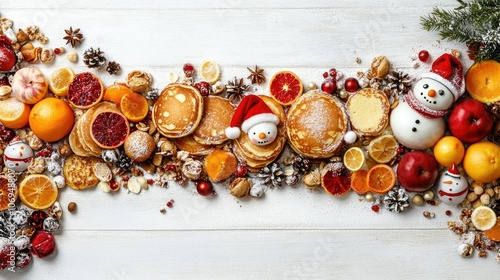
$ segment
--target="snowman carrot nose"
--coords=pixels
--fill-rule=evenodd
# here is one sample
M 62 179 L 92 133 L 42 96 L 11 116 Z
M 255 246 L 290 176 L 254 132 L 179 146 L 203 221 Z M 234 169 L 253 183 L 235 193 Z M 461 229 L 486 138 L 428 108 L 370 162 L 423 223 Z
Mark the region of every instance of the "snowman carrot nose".
M 265 139 L 266 138 L 266 134 L 264 132 L 260 132 L 262 133 L 259 133 L 259 138 L 261 139 Z
M 436 95 L 436 91 L 433 89 L 432 89 L 428 91 L 428 96 L 431 97 L 435 97 Z

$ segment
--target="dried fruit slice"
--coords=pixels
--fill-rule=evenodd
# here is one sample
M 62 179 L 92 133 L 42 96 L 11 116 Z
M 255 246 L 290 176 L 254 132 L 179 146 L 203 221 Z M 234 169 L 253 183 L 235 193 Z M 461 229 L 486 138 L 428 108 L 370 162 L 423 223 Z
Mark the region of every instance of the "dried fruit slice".
M 134 122 L 139 122 L 143 120 L 147 115 L 149 111 L 149 107 L 148 102 L 146 98 L 140 94 L 133 92 L 131 92 L 122 97 L 120 104 L 120 108 L 122 112 L 129 121 Z
M 290 71 L 281 71 L 274 74 L 269 83 L 269 91 L 272 97 L 279 103 L 285 106 L 292 104 L 303 92 L 303 87 L 302 82 L 297 75 Z
M 495 213 L 490 207 L 484 206 L 479 206 L 472 212 L 471 219 L 472 222 L 476 228 L 476 229 L 484 231 L 493 228 L 497 222 L 497 218 Z
M 76 75 L 70 85 L 68 91 L 67 98 L 70 104 L 77 108 L 83 109 L 87 109 L 95 105 L 100 102 L 103 96 L 104 89 L 102 84 L 99 78 L 93 74 L 89 72 L 84 72 Z
M 130 93 L 134 93 L 127 85 L 123 83 L 115 82 L 114 84 L 107 87 L 104 92 L 103 100 L 114 102 L 118 108 L 120 105 L 121 99 L 126 95 Z
M 206 157 L 204 166 L 208 176 L 214 182 L 219 182 L 228 178 L 233 174 L 237 166 L 237 160 L 235 156 L 230 152 L 222 150 L 215 150 Z
M 211 84 L 215 84 L 220 78 L 220 74 L 221 74 L 219 65 L 213 61 L 209 60 L 203 62 L 200 69 L 201 77 L 207 82 Z
M 0 211 L 7 210 L 11 201 L 11 196 L 10 198 L 8 193 L 13 192 L 14 195 L 13 198 L 14 202 L 16 200 L 18 195 L 17 188 L 14 184 L 14 186 L 13 190 L 9 190 L 9 183 L 8 178 L 2 175 L 0 175 Z
M 360 148 L 356 147 L 352 147 L 346 151 L 343 158 L 344 165 L 351 171 L 356 171 L 361 169 L 361 168 L 365 162 L 365 157 L 363 152 Z
M 366 180 L 367 184 L 369 188 L 373 193 L 380 194 L 384 194 L 393 188 L 396 182 L 396 175 L 393 169 L 389 166 L 385 164 L 377 164 L 371 168 L 368 172 Z
M 496 223 L 491 229 L 487 230 L 484 231 L 484 233 L 489 239 L 493 241 L 498 242 L 500 241 L 500 217 L 498 217 Z
M 346 194 L 351 188 L 351 175 L 350 171 L 346 168 L 342 162 L 335 162 L 326 165 L 323 169 L 321 173 L 321 184 L 325 191 L 330 194 L 336 196 L 340 196 Z
M 11 97 L 4 100 L 0 100 L 0 121 L 5 127 L 14 129 L 21 128 L 28 124 L 29 120 L 30 110 L 30 106 L 17 100 L 16 98 Z
M 47 209 L 49 207 L 57 200 L 58 193 L 58 189 L 54 181 L 49 177 L 45 175 L 39 174 L 32 174 L 34 175 L 29 175 L 20 183 L 19 190 L 19 197 L 23 203 L 31 208 L 39 210 Z
M 387 163 L 391 161 L 397 154 L 398 147 L 399 147 L 398 143 L 396 139 L 393 135 L 382 135 L 372 140 L 368 146 L 368 152 L 371 158 L 378 163 Z
M 52 92 L 56 95 L 62 97 L 67 95 L 69 88 L 69 87 L 71 83 L 75 77 L 75 75 L 72 69 L 67 67 L 65 67 L 54 70 L 49 78 L 49 87 Z
M 365 194 L 370 191 L 366 179 L 368 171 L 364 170 L 360 170 L 353 172 L 351 176 L 351 189 L 353 189 L 356 193 L 361 194 Z
M 118 147 L 122 145 L 125 141 L 129 133 L 129 124 L 126 118 L 123 114 L 112 111 L 104 111 L 94 115 L 91 124 L 91 135 L 96 144 L 105 149 L 113 149 Z

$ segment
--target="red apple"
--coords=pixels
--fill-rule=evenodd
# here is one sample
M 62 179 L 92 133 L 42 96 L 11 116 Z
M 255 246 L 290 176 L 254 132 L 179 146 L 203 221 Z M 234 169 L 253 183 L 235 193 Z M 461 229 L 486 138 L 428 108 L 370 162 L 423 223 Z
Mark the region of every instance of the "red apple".
M 438 175 L 438 164 L 435 158 L 428 153 L 421 151 L 413 151 L 403 156 L 397 168 L 397 177 L 399 182 L 406 190 L 416 192 L 422 192 L 431 188 L 434 184 Z
M 468 98 L 457 103 L 450 113 L 448 121 L 448 126 L 451 134 L 465 143 L 474 143 L 479 141 L 486 137 L 491 132 L 494 122 L 494 120 L 487 108 L 480 102 L 474 99 Z
M 10 40 L 4 36 L 0 36 L 0 71 L 8 71 L 12 69 L 15 65 L 17 61 L 17 57 L 15 52 L 11 45 L 10 44 Z

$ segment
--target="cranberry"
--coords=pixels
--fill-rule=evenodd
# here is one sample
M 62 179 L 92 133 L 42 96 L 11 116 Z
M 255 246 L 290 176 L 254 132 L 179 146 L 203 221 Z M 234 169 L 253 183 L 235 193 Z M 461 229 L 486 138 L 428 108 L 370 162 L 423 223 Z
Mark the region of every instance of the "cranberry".
M 209 181 L 199 181 L 195 183 L 196 185 L 197 191 L 200 195 L 204 196 L 208 196 L 212 194 L 213 194 L 214 191 L 212 183 Z
M 34 255 L 40 257 L 38 258 L 43 258 L 48 256 L 52 254 L 54 252 L 55 246 L 55 240 L 53 236 L 50 232 L 44 231 L 39 231 L 31 238 L 32 246 L 31 250 L 33 254 Z
M 378 213 L 379 211 L 379 206 L 377 205 L 372 205 L 371 210 Z
M 494 248 L 494 246 L 490 245 L 489 244 L 486 248 L 488 249 L 486 250 L 492 251 Z
M 338 71 L 334 68 L 332 68 L 329 70 L 329 74 L 332 79 L 336 80 L 337 72 Z
M 10 86 L 10 85 L 9 81 L 8 76 L 4 76 L 4 77 L 0 79 L 0 86 Z
M 122 180 L 126 182 L 129 181 L 130 178 L 128 176 L 124 176 L 123 175 Z
M 28 219 L 28 223 L 34 228 L 38 230 L 43 229 L 43 224 L 44 220 L 49 216 L 44 211 L 38 210 L 36 211 L 34 211 Z
M 359 88 L 359 83 L 357 79 L 353 78 L 347 78 L 344 85 L 346 90 L 347 91 L 351 93 L 356 92 Z
M 433 200 L 429 200 L 428 202 L 427 200 L 427 204 L 435 206 L 436 204 L 437 203 Z
M 203 97 L 204 97 L 208 96 L 211 92 L 211 86 L 208 82 L 204 81 L 200 81 L 200 82 L 194 84 L 194 88 L 195 86 Z
M 426 50 L 421 50 L 418 55 L 419 60 L 422 62 L 427 62 L 430 56 L 428 51 Z
M 173 201 L 171 200 L 172 201 L 168 201 L 166 204 L 166 205 L 168 208 L 172 208 L 173 206 Z
M 248 170 L 247 166 L 244 164 L 240 164 L 236 167 L 235 172 L 235 176 L 238 177 L 243 177 L 247 174 Z
M 110 188 L 110 189 L 114 191 L 118 189 L 119 187 L 118 183 L 114 180 L 112 180 L 109 182 Z
M 187 64 L 184 64 L 183 69 L 184 74 L 188 77 L 191 77 L 195 70 L 193 65 L 189 63 L 185 63 Z
M 329 76 L 328 72 L 324 72 L 323 74 L 323 78 L 326 78 L 324 79 L 328 78 L 328 74 Z
M 448 216 L 451 216 L 452 214 L 453 213 L 449 210 L 448 210 L 444 213 Z
M 59 55 L 61 53 L 61 49 L 59 48 L 55 48 L 54 50 L 54 54 Z
M 53 148 L 52 150 L 52 145 L 49 143 L 47 143 L 45 147 L 45 148 L 40 151 L 36 153 L 36 157 L 50 157 L 51 153 L 52 155 Z
M 404 150 L 404 148 L 400 147 L 398 147 L 397 150 L 397 154 L 402 154 Z
M 167 164 L 169 165 L 165 165 L 164 169 L 167 170 L 176 172 L 174 171 L 177 171 L 177 169 L 176 165 L 172 164 Z
M 0 124 L 0 140 L 4 142 L 4 143 L 8 143 L 15 135 L 14 131 L 12 129 L 6 128 L 1 122 Z
M 336 85 L 334 81 L 330 78 L 326 78 L 321 85 L 321 90 L 326 93 L 330 94 L 334 93 L 336 89 Z
M 154 180 L 152 179 L 147 179 L 147 183 L 148 185 L 152 185 L 154 182 Z

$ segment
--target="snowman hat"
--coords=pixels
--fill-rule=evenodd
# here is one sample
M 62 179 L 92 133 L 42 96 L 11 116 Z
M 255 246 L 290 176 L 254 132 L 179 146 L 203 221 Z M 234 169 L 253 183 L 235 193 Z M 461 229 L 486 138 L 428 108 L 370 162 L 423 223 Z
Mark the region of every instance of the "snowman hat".
M 279 118 L 276 116 L 262 99 L 256 95 L 248 95 L 241 101 L 234 113 L 230 123 L 230 127 L 226 128 L 226 136 L 230 139 L 235 139 L 239 137 L 241 132 L 239 128 L 241 124 L 241 130 L 243 130 L 246 134 L 250 128 L 257 124 L 262 123 L 274 123 L 276 126 L 280 122 Z
M 454 56 L 450 54 L 445 53 L 436 59 L 433 63 L 430 72 L 422 75 L 423 78 L 430 78 L 439 82 L 446 86 L 450 90 L 454 96 L 455 102 L 465 91 L 465 86 L 463 72 L 463 68 L 461 62 Z
M 457 167 L 455 163 L 453 163 L 448 169 L 446 173 L 449 175 L 453 177 L 458 178 L 460 177 L 460 172 L 459 172 Z

